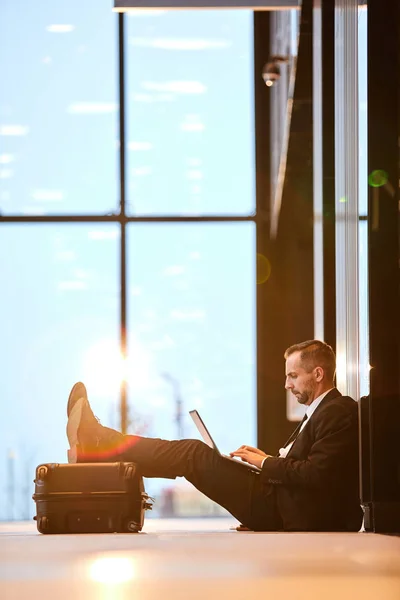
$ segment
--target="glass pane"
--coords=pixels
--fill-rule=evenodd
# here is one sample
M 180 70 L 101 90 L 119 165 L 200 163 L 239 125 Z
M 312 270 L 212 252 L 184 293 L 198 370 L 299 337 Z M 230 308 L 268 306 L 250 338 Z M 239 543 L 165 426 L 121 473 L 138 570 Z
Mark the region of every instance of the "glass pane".
M 358 30 L 359 104 L 359 216 L 368 216 L 368 156 L 367 77 L 367 8 L 364 6 L 359 8 Z M 360 221 L 359 226 L 359 346 L 360 376 L 360 396 L 369 395 L 369 380 L 370 376 L 369 355 L 369 311 L 368 300 L 369 296 L 368 277 L 368 221 Z
M 171 439 L 200 437 L 188 414 L 189 409 L 198 409 L 221 451 L 227 453 L 242 444 L 256 444 L 256 399 L 255 284 L 255 228 L 253 223 L 218 224 L 135 224 L 130 226 L 128 244 L 130 286 L 129 291 L 129 376 L 131 431 L 143 432 L 147 435 Z M 181 516 L 223 512 L 183 480 L 149 480 L 145 481 L 150 493 L 156 495 L 155 514 Z
M 6 491 L 0 495 L 0 519 L 32 519 L 34 508 L 31 498 L 34 469 L 41 462 L 67 462 L 66 403 L 70 389 L 76 380 L 82 380 L 87 383 L 94 410 L 104 423 L 119 426 L 116 408 L 119 396 L 119 382 L 115 366 L 118 362 L 119 322 L 119 272 L 118 268 L 119 228 L 113 224 L 102 226 L 86 225 L 4 225 L 0 227 L 0 284 L 1 294 L 0 331 L 1 395 L 2 417 L 0 421 L 0 478 Z
M 364 396 L 369 394 L 370 378 L 369 353 L 369 307 L 368 298 L 369 298 L 368 289 L 368 224 L 366 220 L 359 223 L 359 318 L 360 326 L 359 343 L 360 377 L 360 396 Z
M 127 166 L 129 210 L 132 215 L 252 214 L 255 210 L 254 173 L 254 122 L 253 13 L 249 11 L 222 10 L 223 11 L 143 11 L 127 15 Z
M 43 0 L 28 2 L 21 0 L 1 0 L 0 8 L 0 213 L 5 214 L 86 214 L 115 212 L 117 204 L 117 70 L 117 17 L 112 13 L 110 0 L 70 0 L 66 2 Z
M 358 74 L 359 94 L 359 211 L 360 215 L 367 215 L 368 211 L 368 114 L 367 73 L 367 8 L 364 6 L 359 8 L 358 31 L 358 60 L 359 76 Z

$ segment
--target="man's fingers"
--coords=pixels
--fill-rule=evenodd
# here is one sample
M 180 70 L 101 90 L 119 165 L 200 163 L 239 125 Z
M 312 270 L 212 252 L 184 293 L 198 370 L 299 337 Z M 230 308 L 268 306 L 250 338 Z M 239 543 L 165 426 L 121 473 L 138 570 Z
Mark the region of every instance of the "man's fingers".
M 243 461 L 247 462 L 248 452 L 242 451 L 238 452 L 232 453 L 232 456 L 239 458 Z
M 236 456 L 242 458 L 247 456 L 250 454 L 246 451 L 237 451 L 233 453 L 231 453 L 232 456 Z
M 230 455 L 234 455 L 235 453 L 242 452 L 247 450 L 247 447 L 245 446 L 240 446 L 238 449 L 232 452 L 230 452 Z

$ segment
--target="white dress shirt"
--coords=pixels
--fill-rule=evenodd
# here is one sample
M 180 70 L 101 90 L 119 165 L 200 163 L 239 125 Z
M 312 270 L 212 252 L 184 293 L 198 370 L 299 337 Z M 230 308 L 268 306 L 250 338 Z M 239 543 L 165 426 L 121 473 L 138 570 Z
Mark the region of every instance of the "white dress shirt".
M 327 394 L 334 388 L 330 388 L 330 389 L 319 396 L 308 406 L 305 412 L 307 419 L 303 422 L 299 431 L 295 439 L 289 444 L 285 448 L 280 448 L 279 453 L 279 458 L 285 458 L 289 452 L 292 446 L 300 433 L 307 425 L 313 413 L 322 401 Z M 262 467 L 267 457 L 262 461 L 261 467 Z

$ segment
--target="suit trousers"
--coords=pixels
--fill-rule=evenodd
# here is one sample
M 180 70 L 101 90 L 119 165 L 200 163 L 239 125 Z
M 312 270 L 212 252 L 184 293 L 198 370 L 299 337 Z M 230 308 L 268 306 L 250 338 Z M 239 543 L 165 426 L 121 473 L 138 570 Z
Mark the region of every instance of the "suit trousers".
M 275 490 L 273 486 L 262 483 L 259 474 L 241 465 L 227 459 L 201 441 L 188 439 L 170 441 L 154 438 L 148 438 L 137 436 L 125 436 L 126 449 L 122 460 L 135 462 L 144 477 L 152 477 L 169 478 L 184 477 L 209 498 L 223 507 L 242 524 L 255 531 L 274 531 L 282 529 L 282 522 L 277 511 Z

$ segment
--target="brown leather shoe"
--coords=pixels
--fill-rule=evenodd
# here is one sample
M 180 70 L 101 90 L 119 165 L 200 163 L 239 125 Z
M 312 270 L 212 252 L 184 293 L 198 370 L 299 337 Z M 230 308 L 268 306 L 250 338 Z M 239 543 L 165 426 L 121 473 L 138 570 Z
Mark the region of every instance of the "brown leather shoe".
M 70 448 L 68 451 L 68 463 L 87 462 L 108 462 L 118 460 L 125 448 L 125 436 L 114 430 L 102 426 L 99 421 L 95 416 L 91 408 L 88 400 L 86 388 L 82 382 L 78 382 L 73 386 L 68 400 L 67 411 L 68 420 L 66 430 Z

